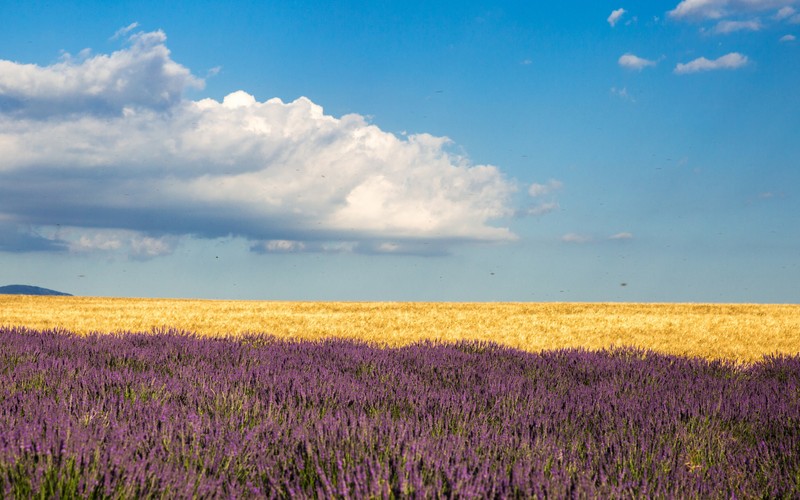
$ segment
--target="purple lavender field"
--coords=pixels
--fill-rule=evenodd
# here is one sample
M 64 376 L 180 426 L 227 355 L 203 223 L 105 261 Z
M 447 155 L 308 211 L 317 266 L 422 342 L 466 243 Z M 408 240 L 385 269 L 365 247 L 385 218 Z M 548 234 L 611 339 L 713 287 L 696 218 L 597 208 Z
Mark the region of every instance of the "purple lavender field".
M 599 352 L 568 350 L 532 354 L 484 343 L 422 344 L 396 349 L 382 349 L 348 341 L 288 342 L 255 335 L 236 340 L 205 338 L 174 331 L 146 334 L 76 336 L 66 333 L 0 327 L 0 496 L 5 498 L 56 497 L 487 497 L 662 496 L 699 497 L 800 497 L 800 357 L 771 357 L 748 367 L 628 349 Z

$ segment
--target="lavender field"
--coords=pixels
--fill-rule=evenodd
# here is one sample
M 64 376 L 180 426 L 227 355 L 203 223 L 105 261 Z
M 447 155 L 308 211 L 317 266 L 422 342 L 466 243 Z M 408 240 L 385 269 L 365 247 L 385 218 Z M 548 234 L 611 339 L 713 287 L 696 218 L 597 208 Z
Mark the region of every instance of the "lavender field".
M 345 340 L 290 342 L 256 334 L 237 339 L 203 338 L 180 332 L 76 336 L 66 332 L 0 327 L 0 494 L 3 498 L 138 497 L 572 497 L 577 496 L 800 497 L 800 357 L 773 357 L 745 366 L 625 348 L 606 351 L 561 350 L 532 354 L 488 343 L 418 344 L 390 350 Z

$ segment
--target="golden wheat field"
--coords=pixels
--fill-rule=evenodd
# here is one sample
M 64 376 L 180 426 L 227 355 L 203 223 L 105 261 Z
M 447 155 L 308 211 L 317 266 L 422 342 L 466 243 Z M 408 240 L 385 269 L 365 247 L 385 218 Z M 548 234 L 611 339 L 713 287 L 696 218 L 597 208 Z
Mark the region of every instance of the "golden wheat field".
M 364 340 L 383 346 L 399 346 L 425 339 L 437 341 L 478 340 L 491 341 L 533 352 L 570 347 L 596 349 L 614 346 L 634 346 L 674 354 L 750 362 L 772 353 L 800 354 L 800 305 L 587 303 L 412 303 L 390 302 L 294 302 L 17 296 L 0 296 L 0 326 L 24 326 L 37 329 L 61 328 L 84 334 L 92 332 L 151 331 L 162 328 L 175 328 L 205 335 L 222 336 L 261 332 L 288 339 L 319 339 L 333 337 Z

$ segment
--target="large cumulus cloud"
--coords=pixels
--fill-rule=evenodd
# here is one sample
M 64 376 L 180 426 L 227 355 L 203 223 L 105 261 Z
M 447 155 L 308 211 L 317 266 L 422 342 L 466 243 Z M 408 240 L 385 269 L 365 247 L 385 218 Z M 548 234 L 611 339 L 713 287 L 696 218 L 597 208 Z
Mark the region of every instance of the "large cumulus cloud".
M 7 246 L 23 246 L 27 240 L 42 248 L 91 248 L 95 241 L 100 249 L 122 247 L 108 244 L 110 234 L 131 234 L 126 249 L 139 249 L 143 240 L 163 254 L 164 243 L 187 234 L 206 239 L 231 235 L 249 239 L 258 251 L 288 251 L 333 248 L 394 252 L 438 251 L 461 242 L 513 240 L 516 236 L 508 229 L 492 223 L 515 212 L 508 204 L 516 186 L 492 165 L 475 165 L 448 150 L 448 139 L 422 134 L 399 136 L 381 130 L 360 115 L 330 116 L 318 105 L 303 97 L 288 103 L 273 98 L 262 103 L 244 91 L 233 92 L 220 101 L 209 99 L 190 101 L 183 96 L 186 88 L 202 88 L 203 81 L 171 59 L 162 31 L 131 35 L 125 48 L 110 55 L 82 54 L 45 67 L 0 60 L 0 231 L 6 233 Z M 37 228 L 37 236 L 18 237 L 22 227 Z

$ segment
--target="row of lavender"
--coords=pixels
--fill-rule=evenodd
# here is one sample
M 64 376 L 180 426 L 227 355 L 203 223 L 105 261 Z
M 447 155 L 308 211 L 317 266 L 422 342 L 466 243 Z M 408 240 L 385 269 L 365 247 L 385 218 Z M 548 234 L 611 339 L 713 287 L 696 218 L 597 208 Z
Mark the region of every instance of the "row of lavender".
M 65 333 L 0 327 L 0 497 L 47 497 L 336 496 L 347 497 L 692 496 L 797 497 L 800 493 L 800 357 L 769 358 L 748 368 L 627 349 L 599 352 L 569 350 L 530 354 L 489 344 L 417 345 L 388 351 L 348 341 L 286 342 L 257 335 L 236 341 L 202 338 L 176 332 L 78 337 Z

